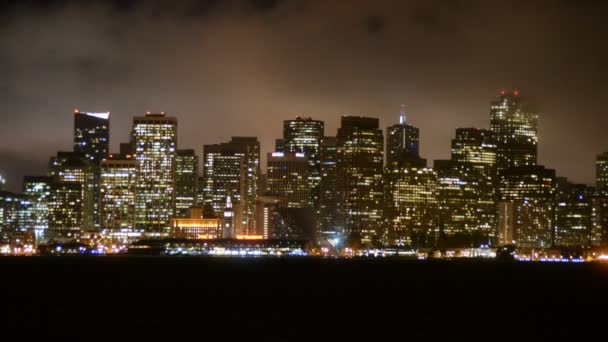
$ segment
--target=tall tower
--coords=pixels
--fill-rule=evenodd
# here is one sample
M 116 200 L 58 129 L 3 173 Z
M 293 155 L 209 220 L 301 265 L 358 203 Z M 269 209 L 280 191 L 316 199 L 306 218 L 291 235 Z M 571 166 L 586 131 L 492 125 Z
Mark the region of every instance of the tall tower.
M 235 212 L 235 227 L 238 234 L 249 235 L 254 232 L 256 227 L 255 220 L 256 213 L 255 209 L 260 175 L 260 146 L 256 137 L 232 137 L 230 142 L 204 146 L 204 167 L 203 172 L 204 184 L 203 188 L 204 200 L 204 205 L 212 207 L 216 216 L 220 217 L 224 211 L 226 203 L 226 197 L 230 195 Z
M 268 174 L 267 183 L 268 191 L 267 195 L 281 198 L 280 206 L 288 208 L 305 208 L 310 206 L 309 170 L 309 162 L 304 153 L 275 152 L 273 153 L 268 153 L 267 159 L 268 169 Z
M 110 154 L 107 159 L 101 162 L 100 191 L 100 228 L 112 231 L 123 229 L 134 229 L 136 217 L 135 212 L 139 169 L 138 162 L 134 159 L 132 155 L 122 154 L 116 155 Z
M 383 176 L 382 178 L 384 153 L 383 134 L 379 126 L 379 120 L 375 118 L 352 116 L 342 116 L 341 121 L 341 126 L 338 130 L 337 137 L 337 178 L 338 212 L 344 222 L 343 231 L 344 235 L 365 244 L 378 244 L 381 235 L 382 224 Z
M 83 154 L 91 163 L 93 167 L 93 180 L 92 184 L 93 196 L 93 222 L 96 227 L 99 223 L 99 179 L 100 175 L 99 166 L 100 162 L 107 157 L 109 150 L 110 116 L 110 112 L 81 112 L 76 109 L 74 113 L 74 151 Z
M 282 143 L 277 143 L 277 147 L 282 148 L 276 152 L 303 153 L 306 157 L 309 165 L 308 178 L 308 186 L 310 194 L 309 201 L 310 206 L 318 207 L 319 203 L 319 187 L 321 180 L 321 144 L 324 134 L 324 122 L 307 117 L 296 117 L 296 120 L 285 120 L 283 127 L 283 139 L 279 139 Z
M 331 238 L 337 234 L 341 229 L 340 221 L 337 212 L 338 203 L 337 200 L 338 196 L 336 192 L 337 190 L 337 142 L 336 137 L 327 136 L 323 138 L 321 148 L 321 172 L 320 195 L 319 220 L 319 227 L 317 231 L 317 237 Z
M 185 150 L 177 150 L 176 159 L 175 198 L 176 216 L 183 217 L 187 217 L 187 211 L 189 208 L 198 204 L 198 178 L 199 160 L 193 149 L 187 149 Z
M 163 112 L 156 114 L 148 113 L 144 116 L 134 117 L 132 136 L 133 146 L 135 150 L 135 158 L 139 163 L 139 176 L 137 181 L 136 206 L 136 219 L 135 224 L 137 229 L 143 229 L 146 234 L 153 236 L 161 236 L 168 232 L 170 225 L 170 221 L 174 213 L 175 190 L 174 186 L 175 180 L 175 160 L 177 141 L 177 118 L 168 116 Z
M 537 162 L 537 141 L 538 113 L 533 112 L 526 108 L 522 100 L 518 91 L 509 93 L 502 91 L 499 100 L 491 102 L 491 130 L 493 133 L 497 148 L 497 167 L 499 172 L 512 167 L 529 166 L 534 166 Z
M 402 105 L 399 118 L 399 123 L 387 128 L 387 166 L 404 165 L 402 164 L 407 163 L 417 167 L 426 167 L 426 160 L 420 158 L 419 153 L 419 129 L 406 123 L 406 117 L 405 106 Z
M 594 233 L 592 239 L 594 244 L 604 246 L 608 245 L 608 152 L 605 152 L 598 155 L 596 161 L 596 189 L 597 195 L 594 204 L 596 215 L 594 225 Z

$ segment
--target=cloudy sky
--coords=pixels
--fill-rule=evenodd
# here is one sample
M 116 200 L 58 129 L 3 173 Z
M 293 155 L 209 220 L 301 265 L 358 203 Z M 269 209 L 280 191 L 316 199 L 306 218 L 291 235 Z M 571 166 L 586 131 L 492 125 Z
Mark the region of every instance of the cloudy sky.
M 120 142 L 127 142 L 133 116 L 149 111 L 165 111 L 178 118 L 180 148 L 195 148 L 200 155 L 203 145 L 227 140 L 234 135 L 258 136 L 264 153 L 272 150 L 274 139 L 281 135 L 283 120 L 303 114 L 326 121 L 326 135 L 335 135 L 341 114 L 379 116 L 383 128 L 397 121 L 400 103 L 406 104 L 409 122 L 421 129 L 421 155 L 429 160 L 449 157 L 450 142 L 456 127 L 489 127 L 489 104 L 501 89 L 518 89 L 541 113 L 539 136 L 539 162 L 574 181 L 594 184 L 594 155 L 608 149 L 608 116 L 604 108 L 607 88 L 606 18 L 608 2 L 580 0 L 544 1 L 467 1 L 463 0 L 377 1 L 342 0 L 242 1 L 218 0 L 198 1 L 101 1 L 7 0 L 0 4 L 0 97 L 2 120 L 0 127 L 0 171 L 7 176 L 10 190 L 20 190 L 22 175 L 45 174 L 47 159 L 57 151 L 72 149 L 73 111 L 111 111 L 111 147 L 116 151 Z

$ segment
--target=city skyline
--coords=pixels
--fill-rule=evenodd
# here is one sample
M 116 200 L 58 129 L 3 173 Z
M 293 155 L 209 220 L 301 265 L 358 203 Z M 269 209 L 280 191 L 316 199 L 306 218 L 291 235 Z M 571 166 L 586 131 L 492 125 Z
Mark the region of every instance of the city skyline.
M 45 1 L 9 2 L 0 9 L 5 20 L 0 32 L 6 39 L 0 49 L 7 75 L 2 96 L 8 122 L 0 130 L 0 162 L 9 190 L 19 190 L 21 175 L 43 173 L 46 159 L 57 151 L 70 149 L 71 109 L 112 112 L 112 151 L 118 151 L 118 143 L 129 135 L 131 117 L 146 111 L 166 111 L 180 118 L 180 146 L 194 149 L 200 157 L 203 145 L 228 140 L 230 136 L 258 136 L 262 152 L 271 151 L 275 139 L 281 136 L 281 121 L 303 115 L 325 121 L 327 136 L 337 130 L 341 114 L 377 116 L 383 129 L 397 120 L 400 104 L 405 103 L 409 122 L 420 129 L 420 155 L 429 160 L 448 159 L 455 127 L 489 128 L 487 103 L 500 89 L 518 89 L 537 105 L 540 113 L 539 134 L 539 162 L 578 183 L 593 184 L 595 156 L 608 147 L 608 139 L 602 131 L 608 119 L 603 113 L 605 68 L 600 67 L 605 56 L 600 25 L 606 4 L 590 2 L 564 2 L 489 4 L 482 2 L 427 2 L 420 4 L 384 1 L 371 3 L 361 2 L 348 8 L 333 2 L 265 1 L 230 3 L 211 1 L 194 11 L 188 1 L 176 5 L 161 1 L 132 2 L 116 7 L 100 1 L 60 1 L 44 6 Z M 154 20 L 165 21 L 168 25 L 148 25 Z

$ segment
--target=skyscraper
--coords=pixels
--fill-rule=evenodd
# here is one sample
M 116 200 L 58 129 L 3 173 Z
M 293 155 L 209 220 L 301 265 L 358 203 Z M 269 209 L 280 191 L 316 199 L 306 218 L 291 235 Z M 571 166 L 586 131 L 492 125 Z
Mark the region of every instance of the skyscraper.
M 102 229 L 109 230 L 115 232 L 123 229 L 127 229 L 131 230 L 135 228 L 136 212 L 136 194 L 138 182 L 138 163 L 132 155 L 126 155 L 120 154 L 114 155 L 110 154 L 107 159 L 101 162 L 100 185 L 100 225 Z
M 493 133 L 497 148 L 497 167 L 499 171 L 513 167 L 528 166 L 532 166 L 536 165 L 537 159 L 537 137 L 538 113 L 532 112 L 526 107 L 517 91 L 510 93 L 502 91 L 499 100 L 491 102 L 491 130 Z
M 555 218 L 554 198 L 555 190 L 555 171 L 541 166 L 526 166 L 507 169 L 501 172 L 499 183 L 500 200 L 499 205 L 499 243 L 504 244 L 514 243 L 520 247 L 546 248 L 552 246 L 552 235 Z
M 418 168 L 422 168 L 426 167 L 426 160 L 420 158 L 419 153 L 419 129 L 411 125 L 407 124 L 405 109 L 402 105 L 400 116 L 399 123 L 387 128 L 387 167 L 402 166 L 405 164 Z
M 65 239 L 70 240 L 79 238 L 82 232 L 83 213 L 82 184 L 74 182 L 61 182 L 55 181 L 50 184 L 49 215 L 49 220 L 48 237 L 51 239 Z
M 198 178 L 199 160 L 195 153 L 195 151 L 191 149 L 185 150 L 178 150 L 176 156 L 176 169 L 175 188 L 176 196 L 175 200 L 176 212 L 176 216 L 181 217 L 186 217 L 188 208 L 197 205 L 198 201 Z
M 78 152 L 58 152 L 56 157 L 51 158 L 49 167 L 50 175 L 53 179 L 53 183 L 66 183 L 75 184 L 80 190 L 80 200 L 78 206 L 73 206 L 69 203 L 54 202 L 55 209 L 67 210 L 75 208 L 79 208 L 81 212 L 78 216 L 70 215 L 70 217 L 79 217 L 78 228 L 82 231 L 89 231 L 94 228 L 95 172 L 95 168 L 92 161 L 85 154 Z M 58 200 L 62 199 L 71 200 L 73 195 L 71 192 L 75 191 L 76 187 L 69 187 L 53 186 L 50 188 L 63 192 L 70 192 L 70 195 L 58 194 L 54 198 Z
M 251 235 L 255 230 L 255 200 L 257 196 L 260 171 L 260 146 L 256 137 L 232 137 L 231 142 L 204 146 L 204 167 L 203 171 L 204 185 L 204 205 L 211 205 L 217 217 L 222 217 L 226 204 L 226 198 L 230 195 L 235 215 L 235 227 L 237 235 Z
M 148 112 L 145 116 L 134 117 L 132 140 L 135 151 L 135 158 L 139 164 L 139 176 L 137 180 L 136 203 L 136 229 L 143 229 L 147 234 L 155 236 L 164 235 L 169 231 L 171 219 L 174 213 L 175 189 L 175 158 L 177 142 L 177 118 L 167 116 L 165 113 L 153 114 Z
M 109 120 L 110 112 L 80 112 L 75 109 L 74 116 L 74 151 L 81 153 L 91 162 L 93 169 L 93 180 L 92 184 L 93 194 L 93 224 L 97 225 L 99 222 L 98 208 L 99 202 L 99 162 L 108 156 L 109 148 L 109 137 L 110 125 Z
M 337 179 L 338 209 L 338 214 L 342 216 L 344 235 L 354 240 L 360 240 L 365 244 L 379 244 L 382 233 L 383 169 L 384 144 L 382 131 L 379 127 L 379 120 L 375 118 L 348 116 L 342 116 L 341 121 L 341 126 L 338 130 L 337 137 L 337 167 L 338 175 Z
M 338 208 L 337 179 L 338 174 L 337 169 L 337 142 L 336 137 L 327 136 L 323 138 L 321 146 L 321 172 L 320 195 L 319 220 L 319 227 L 317 231 L 317 238 L 331 238 L 341 231 L 342 227 L 337 212 Z
M 608 152 L 605 152 L 598 155 L 596 161 L 596 198 L 594 201 L 595 212 L 594 233 L 592 237 L 593 243 L 604 246 L 608 245 Z
M 316 208 L 319 204 L 319 187 L 321 179 L 321 144 L 324 134 L 324 121 L 313 120 L 311 117 L 296 117 L 295 120 L 284 120 L 283 131 L 282 148 L 276 152 L 304 153 L 309 163 L 308 179 L 309 197 L 310 205 Z M 277 141 L 277 147 L 281 147 L 279 144 Z
M 404 167 L 387 167 L 384 174 L 385 214 L 387 230 L 384 243 L 390 246 L 405 245 L 416 247 L 430 247 L 434 246 L 438 231 L 438 211 L 437 175 L 432 169 L 426 168 Z
M 23 182 L 23 194 L 30 197 L 32 199 L 32 203 L 34 210 L 34 226 L 36 241 L 40 241 L 44 238 L 49 226 L 49 213 L 50 187 L 52 182 L 52 178 L 47 176 L 25 176 Z
M 561 247 L 575 247 L 579 246 L 587 247 L 591 245 L 591 236 L 593 228 L 593 207 L 594 189 L 584 184 L 574 184 L 563 178 L 556 178 L 555 233 L 554 244 Z
M 476 181 L 479 195 L 476 206 L 478 221 L 478 228 L 483 235 L 490 236 L 497 236 L 497 215 L 498 217 L 496 183 L 497 179 L 496 168 L 496 147 L 492 132 L 484 129 L 470 128 L 457 128 L 455 137 L 452 141 L 451 158 L 454 162 L 463 163 L 468 163 L 479 171 L 475 173 L 478 178 Z
M 310 168 L 308 160 L 304 153 L 298 152 L 294 153 L 286 152 L 276 152 L 267 154 L 267 176 L 267 186 L 268 190 L 267 195 L 281 198 L 280 206 L 288 208 L 302 208 L 311 207 L 310 195 L 311 197 L 309 178 L 308 180 Z
M 438 187 L 439 220 L 438 225 L 440 232 L 439 238 L 445 238 L 445 243 L 452 243 L 454 247 L 467 247 L 476 246 L 482 241 L 487 241 L 490 236 L 494 236 L 493 231 L 485 231 L 480 229 L 481 225 L 478 209 L 480 203 L 481 191 L 479 184 L 484 179 L 480 171 L 471 163 L 448 160 L 435 160 L 434 169 L 437 175 Z

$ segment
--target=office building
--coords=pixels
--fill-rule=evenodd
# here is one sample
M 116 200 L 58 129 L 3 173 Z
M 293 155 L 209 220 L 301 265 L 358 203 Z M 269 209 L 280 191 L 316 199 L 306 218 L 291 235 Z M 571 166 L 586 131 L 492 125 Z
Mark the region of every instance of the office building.
M 324 134 L 324 122 L 307 117 L 296 117 L 296 120 L 285 120 L 283 127 L 283 139 L 277 140 L 276 152 L 295 153 L 301 153 L 305 155 L 309 164 L 308 175 L 308 187 L 310 194 L 309 196 L 310 206 L 317 208 L 319 204 L 321 173 L 321 144 Z
M 309 178 L 308 180 L 310 168 L 309 162 L 304 153 L 298 152 L 293 153 L 289 152 L 274 152 L 267 155 L 267 195 L 282 198 L 281 203 L 281 207 L 292 208 L 300 208 L 311 207 L 310 195 L 311 197 Z
M 154 236 L 163 236 L 169 231 L 170 221 L 174 214 L 175 192 L 175 159 L 177 143 L 177 121 L 175 117 L 168 116 L 164 113 L 154 114 L 149 112 L 144 116 L 139 116 L 134 118 L 132 134 L 132 142 L 135 154 L 135 158 L 139 164 L 139 174 L 137 179 L 136 202 L 136 219 L 135 223 L 136 229 L 143 229 L 146 234 Z
M 219 239 L 223 238 L 223 220 L 216 218 L 204 218 L 202 208 L 198 207 L 192 207 L 187 209 L 187 217 L 173 218 L 169 237 L 179 239 Z
M 386 227 L 385 245 L 392 246 L 434 247 L 438 233 L 438 201 L 437 174 L 430 168 L 399 167 L 386 167 L 384 183 L 385 190 L 384 195 Z
M 34 212 L 34 229 L 36 241 L 40 242 L 44 241 L 46 233 L 49 227 L 49 213 L 50 187 L 52 182 L 52 178 L 47 176 L 25 176 L 23 182 L 23 194 L 31 198 Z
M 563 178 L 556 178 L 555 228 L 554 245 L 561 247 L 587 247 L 592 245 L 591 236 L 593 232 L 593 202 L 595 189 L 583 184 L 574 184 Z
M 491 130 L 494 136 L 497 149 L 497 154 L 496 161 L 498 172 L 513 167 L 530 166 L 535 166 L 537 162 L 537 143 L 538 113 L 534 112 L 527 108 L 518 91 L 508 92 L 502 91 L 498 100 L 491 102 Z
M 534 248 L 547 248 L 552 246 L 553 228 L 555 220 L 554 196 L 555 192 L 555 171 L 539 166 L 527 166 L 503 170 L 500 175 L 499 184 L 499 193 L 500 197 L 499 208 L 499 244 L 514 244 L 519 247 Z
M 343 226 L 337 213 L 338 208 L 337 179 L 338 174 L 337 169 L 337 142 L 336 137 L 327 136 L 323 138 L 321 145 L 321 172 L 319 218 L 319 226 L 317 232 L 317 239 L 331 239 L 343 230 Z
M 191 149 L 185 150 L 178 150 L 176 156 L 175 194 L 175 198 L 176 216 L 181 217 L 185 216 L 189 208 L 198 204 L 198 196 L 199 160 L 195 153 L 195 151 Z
M 366 245 L 377 245 L 381 243 L 382 230 L 383 172 L 384 139 L 382 131 L 379 127 L 379 120 L 375 118 L 352 116 L 342 116 L 341 121 L 341 126 L 338 130 L 337 137 L 337 175 L 338 213 L 344 222 L 343 235 L 355 242 L 360 241 Z
M 387 167 L 392 167 L 408 165 L 417 168 L 422 168 L 426 167 L 426 160 L 420 158 L 419 153 L 419 129 L 407 123 L 405 109 L 403 105 L 400 114 L 399 123 L 391 126 L 387 128 Z
M 204 163 L 203 176 L 204 180 L 203 197 L 203 205 L 212 207 L 215 215 L 219 218 L 223 215 L 226 203 L 226 198 L 230 195 L 235 211 L 235 227 L 237 235 L 250 235 L 256 229 L 255 218 L 255 200 L 258 194 L 258 190 L 260 170 L 260 146 L 256 137 L 232 137 L 231 142 L 204 146 Z
M 133 155 L 115 154 L 110 154 L 108 158 L 102 161 L 100 165 L 100 225 L 102 230 L 113 232 L 125 230 L 134 230 L 136 218 L 136 197 L 139 171 L 138 164 Z

